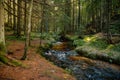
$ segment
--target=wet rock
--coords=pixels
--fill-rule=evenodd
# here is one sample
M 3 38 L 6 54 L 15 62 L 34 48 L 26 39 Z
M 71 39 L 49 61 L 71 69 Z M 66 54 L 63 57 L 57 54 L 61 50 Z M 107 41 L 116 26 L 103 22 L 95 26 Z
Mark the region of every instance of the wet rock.
M 57 65 L 63 68 L 67 68 L 67 69 L 71 70 L 72 74 L 78 79 L 76 80 L 120 80 L 120 71 L 117 71 L 113 69 L 105 67 L 106 68 L 100 67 L 98 66 L 103 64 L 99 64 L 99 62 L 96 62 L 96 64 L 92 64 L 93 62 L 89 59 L 83 58 L 82 56 L 80 59 L 78 55 L 74 50 L 70 51 L 63 51 L 53 50 L 49 50 L 45 55 L 52 61 Z M 70 59 L 70 57 L 75 57 L 73 58 L 77 59 L 79 60 L 74 60 Z

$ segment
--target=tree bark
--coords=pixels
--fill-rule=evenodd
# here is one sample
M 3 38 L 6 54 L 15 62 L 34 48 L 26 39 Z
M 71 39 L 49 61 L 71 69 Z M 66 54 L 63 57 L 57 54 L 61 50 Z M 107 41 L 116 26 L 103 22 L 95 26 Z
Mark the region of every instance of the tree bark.
M 110 26 L 109 28 L 110 24 L 109 26 L 110 20 L 110 4 L 109 0 L 106 0 L 106 16 L 105 14 L 106 18 L 106 27 L 107 39 L 108 43 L 112 43 L 111 39 L 111 35 L 109 30 Z
M 16 9 L 15 2 L 16 4 L 15 0 L 13 0 L 13 15 L 14 13 L 13 18 L 13 27 L 14 33 L 16 36 L 17 31 L 16 33 L 17 27 L 17 22 L 16 13 Z
M 4 28 L 4 8 L 3 4 L 4 0 L 0 0 L 0 44 L 2 44 L 5 49 L 5 41 Z
M 29 3 L 29 7 L 28 14 L 29 12 L 28 17 L 28 24 L 26 30 L 27 30 L 26 35 L 26 39 L 25 43 L 24 54 L 22 58 L 20 59 L 25 60 L 27 56 L 27 53 L 29 45 L 30 38 L 31 26 L 31 20 L 32 10 L 33 4 L 33 0 L 30 0 Z
M 18 7 L 17 16 L 18 14 L 17 25 L 17 38 L 21 36 L 21 28 L 22 24 L 21 26 L 22 22 L 21 20 L 22 18 L 22 8 L 21 10 L 22 1 L 20 0 L 18 0 L 18 5 L 19 3 Z
M 75 7 L 74 0 L 73 1 L 72 9 L 73 7 L 72 12 L 72 26 L 71 31 L 74 32 L 75 28 L 75 21 L 74 23 L 75 19 L 75 10 L 74 5 Z
M 24 2 L 25 7 L 24 5 L 24 35 L 26 35 L 26 31 L 27 21 L 27 4 L 26 0 Z
M 80 31 L 80 25 L 81 21 L 80 23 L 80 16 L 81 18 L 80 13 L 81 8 L 80 10 L 81 6 L 80 8 L 81 4 L 80 6 L 80 0 L 78 0 L 78 29 L 79 33 L 80 33 L 79 29 Z
M 101 4 L 100 15 L 100 29 L 102 30 L 100 30 L 103 34 L 103 0 L 101 0 Z
M 70 21 L 71 17 L 71 0 L 65 0 L 65 14 L 68 18 L 69 20 L 66 24 L 65 22 L 64 28 L 65 34 L 67 31 L 67 34 L 70 30 L 69 27 L 71 27 L 71 19 Z M 66 31 L 65 32 L 65 30 L 66 30 Z

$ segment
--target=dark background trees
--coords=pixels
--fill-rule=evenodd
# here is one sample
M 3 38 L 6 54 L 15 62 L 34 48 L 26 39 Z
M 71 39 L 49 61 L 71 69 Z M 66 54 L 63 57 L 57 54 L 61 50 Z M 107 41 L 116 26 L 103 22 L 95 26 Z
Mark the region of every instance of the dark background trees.
M 52 31 L 60 29 L 65 31 L 66 32 L 79 33 L 83 31 L 87 31 L 83 33 L 94 33 L 101 32 L 101 31 L 106 33 L 107 29 L 108 28 L 104 26 L 108 23 L 109 27 L 111 22 L 112 24 L 114 21 L 119 19 L 119 0 L 111 0 L 110 2 L 106 0 L 67 0 L 49 0 L 51 1 L 47 0 L 34 0 L 33 5 L 32 24 L 32 31 L 34 31 L 38 30 L 38 26 L 40 29 L 40 26 L 41 22 L 43 26 L 41 29 L 43 29 L 43 31 Z M 21 36 L 22 33 L 23 35 L 23 30 L 25 33 L 26 19 L 26 18 L 28 14 L 27 8 L 28 10 L 28 1 L 18 0 L 8 0 L 10 1 L 5 0 L 5 10 L 7 14 L 6 15 L 6 23 L 12 30 L 12 27 L 15 32 L 16 30 L 16 36 Z

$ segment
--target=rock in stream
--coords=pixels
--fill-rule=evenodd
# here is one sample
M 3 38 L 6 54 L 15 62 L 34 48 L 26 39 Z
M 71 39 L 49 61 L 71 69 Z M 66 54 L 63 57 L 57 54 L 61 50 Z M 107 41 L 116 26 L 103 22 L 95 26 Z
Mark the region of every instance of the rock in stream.
M 74 50 L 69 50 L 69 49 L 65 51 L 64 50 L 60 51 L 62 50 L 50 50 L 46 52 L 45 51 L 44 57 L 45 55 L 46 59 L 48 59 L 58 66 L 68 70 L 75 76 L 77 80 L 120 80 L 120 67 L 119 69 L 115 69 L 110 66 L 110 64 L 108 64 L 108 63 L 96 60 L 92 60 L 84 57 L 79 56 Z M 57 46 L 58 48 L 58 45 Z

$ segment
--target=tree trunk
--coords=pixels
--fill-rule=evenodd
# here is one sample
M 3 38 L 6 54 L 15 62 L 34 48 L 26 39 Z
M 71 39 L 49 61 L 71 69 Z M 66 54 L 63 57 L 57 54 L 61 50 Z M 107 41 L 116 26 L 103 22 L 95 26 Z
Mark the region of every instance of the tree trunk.
M 75 20 L 75 16 L 74 18 L 75 12 L 75 8 L 74 10 L 75 3 L 74 5 L 74 0 L 73 1 L 72 9 L 73 7 L 72 12 L 72 26 L 71 31 L 74 32 L 75 28 L 75 21 L 74 23 Z
M 80 8 L 81 4 L 80 6 L 80 0 L 78 0 L 78 8 L 79 6 L 78 11 L 78 32 L 80 33 L 79 29 L 80 31 L 80 16 L 81 18 L 80 13 Z
M 17 25 L 17 38 L 21 36 L 21 32 L 22 20 L 21 21 L 22 17 L 22 8 L 21 10 L 22 1 L 20 0 L 18 0 L 18 5 L 19 3 L 18 7 L 17 16 L 18 14 Z
M 24 54 L 22 58 L 20 59 L 25 60 L 27 56 L 27 52 L 28 50 L 30 37 L 31 27 L 31 20 L 32 16 L 31 18 L 32 13 L 33 1 L 34 0 L 30 0 L 29 3 L 29 7 L 28 14 L 29 12 L 28 17 L 28 24 L 26 30 L 27 30 L 26 35 L 25 48 L 24 47 L 25 51 L 24 49 Z
M 16 6 L 15 5 L 16 1 L 14 0 L 13 1 L 13 15 L 14 13 L 13 20 L 13 27 L 14 33 L 16 36 L 17 31 L 16 33 L 17 27 L 17 23 L 16 10 Z
M 71 20 L 70 22 L 71 16 L 71 0 L 65 0 L 65 14 L 69 19 L 69 20 L 66 24 L 65 22 L 64 29 L 65 33 L 70 31 L 69 27 L 71 27 Z M 66 31 L 65 32 L 65 30 L 66 30 Z
M 100 15 L 100 29 L 102 30 L 100 30 L 103 34 L 103 0 L 101 0 L 101 4 Z
M 5 48 L 5 41 L 4 28 L 4 8 L 3 4 L 4 0 L 0 0 L 0 44 L 3 46 L 0 46 L 0 47 Z M 0 52 L 0 54 L 1 54 L 1 53 Z
M 26 31 L 27 21 L 27 4 L 26 0 L 24 2 L 24 6 L 25 4 L 24 9 L 25 7 L 24 11 L 24 35 L 26 35 Z
M 11 13 L 10 8 L 8 5 L 7 9 L 8 7 L 8 13 L 7 11 L 8 16 L 7 14 L 8 21 L 7 25 L 10 29 L 10 11 Z M 8 0 L 7 3 L 9 6 L 10 4 L 10 0 Z
M 106 16 L 105 14 L 106 18 L 106 27 L 107 39 L 108 43 L 112 43 L 111 38 L 110 31 L 109 30 L 110 26 L 109 28 L 110 24 L 109 26 L 110 20 L 110 5 L 109 0 L 106 0 Z

